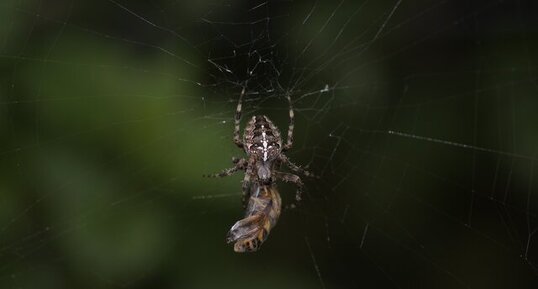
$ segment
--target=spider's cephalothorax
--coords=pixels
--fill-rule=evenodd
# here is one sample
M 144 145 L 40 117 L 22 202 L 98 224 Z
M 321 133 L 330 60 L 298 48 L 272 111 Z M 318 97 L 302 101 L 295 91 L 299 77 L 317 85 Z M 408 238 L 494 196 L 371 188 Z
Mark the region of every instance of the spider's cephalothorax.
M 256 171 L 259 181 L 263 184 L 267 184 L 271 182 L 271 173 L 273 164 L 282 152 L 282 142 L 279 130 L 265 115 L 259 115 L 252 118 L 246 126 L 244 138 L 244 148 L 246 153 L 253 158 L 256 165 Z
M 246 200 L 250 198 L 252 185 L 258 188 L 273 188 L 276 192 L 276 186 L 275 181 L 280 180 L 294 183 L 297 187 L 296 199 L 298 202 L 301 198 L 303 184 L 299 176 L 291 173 L 283 172 L 279 171 L 281 164 L 285 165 L 293 172 L 302 174 L 306 176 L 311 176 L 311 174 L 300 167 L 292 163 L 284 153 L 291 148 L 293 143 L 294 115 L 290 94 L 286 95 L 289 105 L 289 111 L 290 123 L 288 129 L 287 142 L 283 144 L 281 136 L 277 127 L 265 115 L 254 116 L 247 124 L 243 138 L 240 133 L 240 125 L 242 106 L 242 100 L 245 94 L 246 89 L 244 87 L 239 98 L 235 116 L 234 143 L 246 152 L 247 157 L 239 159 L 233 158 L 234 167 L 226 169 L 220 173 L 209 175 L 209 177 L 223 177 L 231 175 L 239 170 L 245 170 L 245 175 L 242 184 L 243 200 L 243 204 L 246 205 Z M 251 201 L 257 201 L 256 197 L 252 196 Z

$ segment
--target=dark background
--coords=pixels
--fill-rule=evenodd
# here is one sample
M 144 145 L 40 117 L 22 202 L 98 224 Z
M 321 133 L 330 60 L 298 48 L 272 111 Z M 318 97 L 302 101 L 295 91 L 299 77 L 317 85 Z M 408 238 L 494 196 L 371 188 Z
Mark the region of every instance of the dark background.
M 536 169 L 538 137 L 537 31 L 536 6 L 532 1 L 154 1 L 66 1 L 10 0 L 0 3 L 0 288 L 515 288 L 538 288 L 538 178 Z M 201 176 L 231 166 L 231 157 L 243 155 L 232 143 L 233 117 L 241 85 L 248 86 L 244 115 L 267 114 L 283 131 L 287 130 L 287 105 L 283 95 L 291 92 L 296 110 L 296 144 L 288 156 L 322 177 L 317 180 L 306 180 L 306 196 L 297 209 L 284 209 L 279 221 L 259 253 L 238 255 L 224 240 L 228 228 L 243 215 L 240 200 L 241 174 L 224 179 L 205 179 Z M 279 187 L 285 207 L 293 201 L 294 187 L 283 183 Z

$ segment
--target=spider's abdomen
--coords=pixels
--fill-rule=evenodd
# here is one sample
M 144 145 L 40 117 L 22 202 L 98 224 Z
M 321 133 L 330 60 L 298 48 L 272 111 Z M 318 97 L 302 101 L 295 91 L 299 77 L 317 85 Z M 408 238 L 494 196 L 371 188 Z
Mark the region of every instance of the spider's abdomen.
M 245 130 L 244 141 L 246 153 L 250 155 L 257 155 L 259 159 L 265 161 L 274 159 L 281 152 L 282 142 L 279 130 L 267 117 L 263 115 L 255 116 L 248 122 Z

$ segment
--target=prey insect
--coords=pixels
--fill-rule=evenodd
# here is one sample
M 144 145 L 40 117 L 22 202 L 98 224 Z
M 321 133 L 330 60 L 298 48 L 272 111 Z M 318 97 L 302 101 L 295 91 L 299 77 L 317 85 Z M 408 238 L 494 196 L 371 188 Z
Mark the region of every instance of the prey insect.
M 252 192 L 250 196 L 244 218 L 236 222 L 232 227 L 228 233 L 227 238 L 227 243 L 234 243 L 234 252 L 252 252 L 257 251 L 266 239 L 271 230 L 276 224 L 281 212 L 281 198 L 275 184 L 269 185 L 264 185 L 252 184 Z
M 279 130 L 267 116 L 263 115 L 257 115 L 252 117 L 247 124 L 242 137 L 240 131 L 240 125 L 242 110 L 242 101 L 246 93 L 246 88 L 243 87 L 238 103 L 234 120 L 235 128 L 234 126 L 233 141 L 238 147 L 244 150 L 247 155 L 246 158 L 237 159 L 233 159 L 234 166 L 215 174 L 209 175 L 209 177 L 222 177 L 229 176 L 241 170 L 246 171 L 242 182 L 243 204 L 245 206 L 247 200 L 252 201 L 251 193 L 270 191 L 265 197 L 262 193 L 262 198 L 257 197 L 253 200 L 268 200 L 272 198 L 268 196 L 277 194 L 275 182 L 278 180 L 295 184 L 297 188 L 295 199 L 300 202 L 303 188 L 303 183 L 300 177 L 294 173 L 301 174 L 307 176 L 312 176 L 312 174 L 291 162 L 284 153 L 293 147 L 294 118 L 295 120 L 291 98 L 289 94 L 286 95 L 289 106 L 289 123 L 286 143 L 284 144 Z M 279 171 L 281 165 L 287 166 L 293 173 Z M 280 205 L 280 197 L 278 197 L 278 202 Z M 247 208 L 247 215 L 250 213 Z

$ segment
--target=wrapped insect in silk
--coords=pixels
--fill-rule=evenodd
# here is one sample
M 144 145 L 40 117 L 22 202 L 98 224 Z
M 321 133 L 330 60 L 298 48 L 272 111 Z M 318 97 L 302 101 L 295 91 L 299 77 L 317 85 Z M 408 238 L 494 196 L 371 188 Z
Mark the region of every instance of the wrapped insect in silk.
M 234 243 L 234 252 L 254 252 L 260 249 L 261 245 L 263 244 L 271 230 L 276 224 L 281 212 L 281 198 L 277 190 L 276 185 L 252 185 L 252 190 L 245 213 L 245 217 L 234 224 L 228 233 L 227 238 L 227 243 Z

